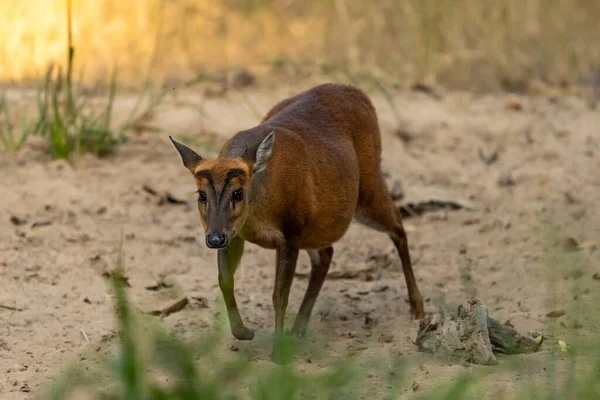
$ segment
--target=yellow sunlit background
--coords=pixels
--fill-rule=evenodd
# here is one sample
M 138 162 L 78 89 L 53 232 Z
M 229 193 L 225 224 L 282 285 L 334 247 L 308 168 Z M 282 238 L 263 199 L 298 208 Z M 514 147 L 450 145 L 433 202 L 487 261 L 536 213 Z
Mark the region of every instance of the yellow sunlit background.
M 500 0 L 496 1 L 442 0 L 376 0 L 372 1 L 332 0 L 301 1 L 297 0 L 72 0 L 76 75 L 88 81 L 106 81 L 114 67 L 118 68 L 119 81 L 135 84 L 149 77 L 156 81 L 190 79 L 202 71 L 237 65 L 253 68 L 276 61 L 326 63 L 347 68 L 362 68 L 400 80 L 419 81 L 437 81 L 459 87 L 495 86 L 487 80 L 499 81 L 508 76 L 518 79 L 534 76 L 556 81 L 579 78 L 593 73 L 600 59 L 600 2 L 592 0 Z M 3 22 L 0 26 L 0 79 L 12 81 L 40 77 L 51 63 L 64 64 L 66 56 L 66 0 L 37 0 L 19 1 L 1 0 L 0 7 Z

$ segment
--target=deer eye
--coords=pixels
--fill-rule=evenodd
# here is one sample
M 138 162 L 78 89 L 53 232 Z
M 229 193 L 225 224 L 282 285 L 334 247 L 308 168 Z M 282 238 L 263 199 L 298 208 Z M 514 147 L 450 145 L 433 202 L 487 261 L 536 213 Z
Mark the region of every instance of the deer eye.
M 207 197 L 205 192 L 203 191 L 199 191 L 198 194 L 198 202 L 202 203 L 206 203 L 207 201 Z
M 231 198 L 233 202 L 238 202 L 243 200 L 244 196 L 243 188 L 242 190 L 241 188 L 236 190 L 232 193 L 232 198 Z

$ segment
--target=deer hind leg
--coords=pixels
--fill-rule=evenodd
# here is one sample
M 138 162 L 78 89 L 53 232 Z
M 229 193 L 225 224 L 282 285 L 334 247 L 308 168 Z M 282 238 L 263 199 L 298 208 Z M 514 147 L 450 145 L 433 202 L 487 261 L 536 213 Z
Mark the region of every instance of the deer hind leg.
M 275 283 L 273 291 L 273 303 L 275 314 L 274 341 L 272 355 L 272 360 L 278 363 L 285 363 L 289 361 L 288 354 L 282 345 L 286 342 L 284 335 L 284 323 L 289 295 L 295 272 L 297 260 L 299 252 L 299 248 L 292 243 L 286 242 L 281 247 L 276 249 L 276 264 Z
M 311 263 L 311 269 L 308 286 L 294 323 L 292 330 L 292 334 L 296 336 L 305 336 L 309 320 L 315 303 L 329 269 L 333 254 L 333 247 L 330 246 L 319 250 L 307 250 Z
M 357 221 L 369 227 L 378 231 L 387 233 L 393 242 L 399 255 L 407 287 L 411 313 L 413 317 L 419 319 L 424 316 L 424 309 L 422 297 L 420 293 L 415 279 L 408 247 L 407 236 L 403 226 L 401 217 L 392 200 L 388 190 L 382 177 L 378 179 L 366 180 L 377 183 L 371 187 L 361 187 L 355 217 Z

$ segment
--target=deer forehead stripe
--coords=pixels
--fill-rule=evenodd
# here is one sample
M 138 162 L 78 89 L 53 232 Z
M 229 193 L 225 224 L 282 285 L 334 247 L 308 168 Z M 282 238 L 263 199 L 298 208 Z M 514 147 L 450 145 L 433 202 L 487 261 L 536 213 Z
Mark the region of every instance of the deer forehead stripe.
M 206 178 L 212 185 L 213 178 L 212 180 L 212 175 L 211 170 L 207 169 L 202 169 L 195 172 L 196 177 L 201 177 Z
M 247 174 L 245 170 L 241 168 L 233 168 L 226 173 L 226 177 L 224 181 L 229 182 L 232 178 L 240 176 L 246 176 L 246 174 Z

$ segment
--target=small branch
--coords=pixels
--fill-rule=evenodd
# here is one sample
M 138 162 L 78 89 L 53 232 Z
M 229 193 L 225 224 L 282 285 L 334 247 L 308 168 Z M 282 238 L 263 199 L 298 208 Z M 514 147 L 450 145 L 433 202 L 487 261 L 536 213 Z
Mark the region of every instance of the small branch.
M 82 335 L 88 344 L 89 342 L 90 344 L 90 341 L 88 337 L 83 329 L 80 329 L 80 331 Z
M 333 271 L 328 274 L 327 277 L 328 280 L 347 280 L 358 279 L 362 275 L 372 273 L 376 270 L 372 267 L 367 268 L 354 271 Z M 311 273 L 297 272 L 296 271 L 295 276 L 299 278 L 308 278 Z
M 9 310 L 14 311 L 21 311 L 25 310 L 23 308 L 19 308 L 11 306 L 7 306 L 7 305 L 0 304 L 0 308 Z
M 189 304 L 189 300 L 186 296 L 180 300 L 163 309 L 159 310 L 150 311 L 148 314 L 155 316 L 160 316 L 165 317 L 176 312 L 180 311 L 184 308 Z

